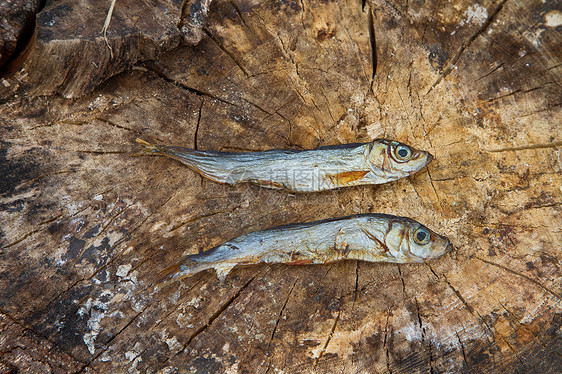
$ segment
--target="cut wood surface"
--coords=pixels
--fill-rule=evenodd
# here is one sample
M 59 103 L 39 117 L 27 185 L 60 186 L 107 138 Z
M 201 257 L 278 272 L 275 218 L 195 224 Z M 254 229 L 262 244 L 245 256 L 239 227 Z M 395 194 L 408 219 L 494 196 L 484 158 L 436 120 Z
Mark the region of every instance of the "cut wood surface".
M 114 59 L 99 34 L 109 5 L 90 9 L 87 1 L 73 2 L 73 11 L 89 13 L 86 27 L 75 18 L 58 19 L 58 2 L 48 2 L 38 16 L 37 31 L 21 70 L 0 80 L 0 289 L 0 372 L 70 372 L 425 373 L 457 372 L 488 373 L 562 372 L 562 316 L 561 235 L 562 173 L 561 46 L 562 12 L 550 1 L 315 1 L 275 1 L 221 0 L 212 3 L 197 46 L 180 41 L 182 23 L 161 4 L 190 7 L 191 3 L 117 0 L 108 36 Z M 200 252 L 242 234 L 279 225 L 370 212 L 409 216 L 450 239 L 456 250 L 433 262 L 407 265 L 345 261 L 327 265 L 261 265 L 235 268 L 223 283 L 209 270 L 157 290 L 150 286 L 161 271 L 185 255 Z M 430 152 L 436 157 L 429 167 L 408 178 L 380 186 L 361 186 L 313 194 L 292 194 L 245 184 L 226 186 L 207 180 L 175 161 L 162 157 L 131 157 L 140 150 L 134 139 L 138 138 L 204 150 L 255 151 L 277 148 L 302 149 L 388 137 Z M 49 53 L 53 62 L 44 80 L 37 81 L 40 53 Z M 96 31 L 95 42 L 84 36 L 82 27 Z M 150 24 L 142 26 L 144 12 L 151 12 Z M 67 47 L 77 51 L 70 62 Z M 120 58 L 130 49 L 135 58 Z M 152 21 L 162 26 L 149 31 Z

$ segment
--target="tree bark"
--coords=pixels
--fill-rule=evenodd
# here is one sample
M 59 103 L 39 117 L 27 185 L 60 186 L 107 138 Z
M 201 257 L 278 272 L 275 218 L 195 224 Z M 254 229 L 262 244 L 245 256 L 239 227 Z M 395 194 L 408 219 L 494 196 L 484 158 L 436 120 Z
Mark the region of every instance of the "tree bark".
M 108 67 L 101 76 L 76 67 L 49 70 L 50 89 L 22 73 L 0 79 L 4 92 L 0 114 L 0 372 L 276 372 L 487 373 L 562 372 L 562 319 L 561 234 L 562 172 L 560 31 L 562 14 L 554 2 L 479 1 L 276 1 L 223 0 L 212 3 L 199 45 L 145 45 L 143 57 L 112 62 L 104 54 L 87 61 Z M 263 265 L 235 268 L 223 283 L 209 270 L 157 290 L 150 286 L 159 272 L 185 255 L 200 252 L 242 234 L 278 225 L 370 212 L 408 216 L 449 237 L 456 251 L 428 264 L 403 265 L 349 261 L 313 266 Z M 246 184 L 227 186 L 211 182 L 171 159 L 133 156 L 136 137 L 204 150 L 255 151 L 276 148 L 307 149 L 324 145 L 369 141 L 379 136 L 394 139 L 431 152 L 436 157 L 428 168 L 406 179 L 379 186 L 363 186 L 312 194 L 290 194 Z M 164 11 L 155 4 L 128 2 L 127 14 Z M 102 28 L 106 8 L 93 12 L 87 27 Z M 31 53 L 22 68 L 31 76 L 38 76 Z M 71 41 L 79 51 L 93 44 L 80 36 Z M 46 25 L 54 15 L 48 6 L 37 17 Z M 65 36 L 69 28 L 54 24 L 49 30 Z M 125 50 L 134 39 L 123 36 L 120 44 Z M 45 42 L 36 37 L 33 49 Z M 50 58 L 60 58 L 55 47 Z

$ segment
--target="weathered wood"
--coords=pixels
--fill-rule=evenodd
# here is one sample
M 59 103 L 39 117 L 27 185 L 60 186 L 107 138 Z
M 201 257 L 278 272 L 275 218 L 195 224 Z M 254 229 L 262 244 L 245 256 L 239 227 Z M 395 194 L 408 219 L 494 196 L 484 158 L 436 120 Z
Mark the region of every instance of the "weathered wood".
M 91 91 L 111 77 L 133 67 L 137 61 L 143 61 L 157 58 L 160 54 L 176 47 L 182 42 L 195 45 L 201 40 L 201 29 L 205 21 L 210 0 L 195 0 L 187 2 L 180 0 L 156 1 L 118 0 L 112 13 L 110 25 L 104 36 L 102 29 L 111 1 L 105 2 L 86 0 L 78 2 L 68 0 L 49 2 L 37 17 L 37 26 L 33 38 L 29 43 L 20 73 L 6 80 L 10 85 L 9 91 L 4 86 L 0 92 L 4 96 L 18 91 L 38 95 L 47 95 L 59 93 L 68 98 L 75 98 Z
M 538 372 L 561 372 L 562 280 L 560 269 L 562 162 L 560 128 L 560 13 L 551 2 L 484 1 L 480 3 L 425 1 L 256 2 L 235 0 L 213 2 L 202 40 L 197 46 L 181 46 L 108 80 L 104 85 L 73 101 L 58 95 L 31 96 L 37 87 L 23 88 L 1 106 L 0 203 L 0 369 L 111 372 L 356 372 Z M 188 253 L 202 251 L 240 234 L 281 224 L 340 216 L 362 212 L 377 212 L 409 216 L 448 236 L 457 250 L 436 261 L 419 265 L 378 264 L 350 261 L 321 266 L 263 265 L 234 269 L 223 283 L 209 270 L 155 292 L 150 285 L 160 271 Z M 130 157 L 137 136 L 166 143 L 216 150 L 261 150 L 273 148 L 304 148 L 390 137 L 429 151 L 437 157 L 427 169 L 407 179 L 380 186 L 365 186 L 313 194 L 289 194 L 248 185 L 224 186 L 208 181 L 178 163 L 159 157 Z M 102 26 L 106 9 L 99 9 L 91 16 Z M 143 6 L 130 2 L 130 14 L 141 14 Z M 52 359 L 39 357 L 52 346 Z

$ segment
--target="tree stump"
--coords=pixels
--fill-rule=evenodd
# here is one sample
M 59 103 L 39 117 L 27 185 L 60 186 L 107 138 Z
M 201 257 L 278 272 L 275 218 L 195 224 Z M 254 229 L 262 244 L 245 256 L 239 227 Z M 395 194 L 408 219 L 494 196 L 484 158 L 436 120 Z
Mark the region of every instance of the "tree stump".
M 562 372 L 562 328 L 561 226 L 562 140 L 560 37 L 562 14 L 553 1 L 478 1 L 272 1 L 222 0 L 212 3 L 199 45 L 188 45 L 177 40 L 183 10 L 180 2 L 117 1 L 108 35 L 119 60 L 113 65 L 107 51 L 64 59 L 56 53 L 88 50 L 104 40 L 100 32 L 91 39 L 62 34 L 71 26 L 48 21 L 66 11 L 89 10 L 88 31 L 103 27 L 106 8 L 92 9 L 85 0 L 70 7 L 49 2 L 41 12 L 29 54 L 16 74 L 0 78 L 3 95 L 0 115 L 0 372 L 211 372 L 420 373 L 463 372 L 485 373 Z M 278 225 L 370 212 L 408 216 L 449 237 L 456 251 L 428 264 L 403 265 L 349 261 L 313 266 L 263 265 L 235 268 L 223 283 L 209 270 L 157 290 L 150 286 L 160 271 L 187 254 L 199 252 L 242 234 Z M 368 141 L 381 136 L 430 151 L 436 157 L 428 168 L 406 179 L 379 186 L 363 186 L 312 194 L 292 194 L 247 185 L 225 186 L 209 181 L 174 161 L 158 157 L 134 157 L 136 137 L 204 150 L 255 151 L 277 148 L 306 149 L 325 145 Z M 142 14 L 149 11 L 169 34 L 147 36 Z M 35 54 L 51 41 L 48 37 L 59 38 L 48 59 Z M 112 27 L 135 31 L 135 37 L 112 33 Z M 49 83 L 40 78 L 44 66 L 50 67 Z

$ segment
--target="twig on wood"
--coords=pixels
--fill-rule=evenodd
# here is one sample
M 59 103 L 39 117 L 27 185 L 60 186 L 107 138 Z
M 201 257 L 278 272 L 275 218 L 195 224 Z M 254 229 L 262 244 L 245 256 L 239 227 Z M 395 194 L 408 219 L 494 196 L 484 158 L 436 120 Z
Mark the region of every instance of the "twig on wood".
M 111 0 L 111 4 L 107 14 L 106 17 L 102 30 L 103 35 L 105 43 L 109 49 L 110 51 L 110 56 L 113 60 L 113 52 L 107 38 L 107 30 L 109 26 L 114 8 L 116 1 L 117 0 Z

